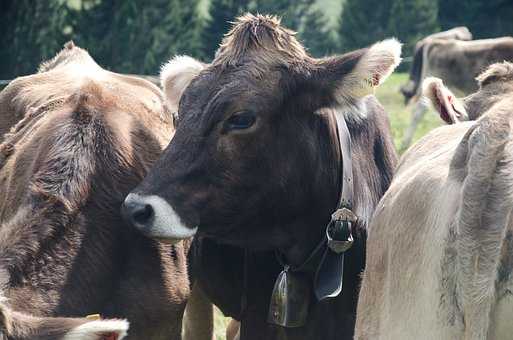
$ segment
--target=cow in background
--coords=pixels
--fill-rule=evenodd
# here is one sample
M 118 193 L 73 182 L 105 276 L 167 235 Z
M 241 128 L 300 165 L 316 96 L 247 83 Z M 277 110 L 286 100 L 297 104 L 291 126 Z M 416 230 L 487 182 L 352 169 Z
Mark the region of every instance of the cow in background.
M 401 90 L 407 101 L 414 97 L 419 97 L 423 80 L 430 76 L 442 78 L 450 88 L 464 95 L 474 92 L 478 88 L 475 77 L 485 70 L 491 64 L 504 61 L 513 61 L 513 37 L 504 37 L 500 38 L 468 41 L 437 39 L 431 39 L 422 44 L 415 54 L 409 82 Z M 427 102 L 420 100 L 414 106 L 412 121 L 405 134 L 401 148 L 405 149 L 410 145 L 417 126 L 426 112 L 428 107 Z
M 57 339 L 55 328 L 72 326 L 87 333 L 90 328 L 81 319 L 46 321 L 47 317 L 78 317 L 96 313 L 106 318 L 125 318 L 131 323 L 127 339 L 181 339 L 182 318 L 190 289 L 187 259 L 190 240 L 171 245 L 150 239 L 122 221 L 119 208 L 127 193 L 137 185 L 172 137 L 174 129 L 172 116 L 164 104 L 162 92 L 148 81 L 107 71 L 98 66 L 86 51 L 68 43 L 55 58 L 42 64 L 38 73 L 14 80 L 0 93 L 0 133 L 10 128 L 0 147 L 0 285 L 6 300 L 0 328 L 7 339 Z M 83 339 L 77 335 L 64 339 Z M 209 327 L 207 314 L 205 325 Z
M 508 62 L 494 64 L 476 78 L 479 87 L 478 91 L 462 99 L 458 99 L 443 83 L 442 79 L 431 77 L 426 79 L 423 84 L 423 95 L 430 100 L 433 106 L 438 112 L 442 120 L 449 124 L 453 124 L 465 121 L 478 119 L 485 112 L 487 112 L 492 105 L 508 96 L 513 96 L 513 63 Z
M 449 40 L 458 40 L 467 41 L 472 40 L 473 36 L 467 27 L 461 26 L 445 31 L 434 33 L 424 38 L 416 43 L 413 55 L 414 55 L 410 72 L 408 82 L 399 88 L 405 98 L 405 102 L 408 103 L 412 97 L 414 97 L 418 91 L 419 81 L 421 77 L 423 65 L 423 58 L 424 46 L 434 39 Z
M 418 80 L 422 73 L 424 64 L 423 61 L 424 46 L 431 41 L 435 39 L 448 40 L 460 40 L 467 41 L 472 40 L 473 36 L 467 27 L 461 26 L 449 30 L 435 33 L 428 36 L 417 42 L 414 49 L 412 64 L 409 75 L 409 79 L 407 83 L 401 86 L 400 91 L 404 95 L 405 105 L 408 105 L 416 95 L 419 85 Z M 425 111 L 425 102 L 420 101 L 415 104 L 412 117 L 412 121 L 405 133 L 401 146 L 401 150 L 405 150 L 410 145 L 417 126 L 422 118 Z
M 509 339 L 513 333 L 513 297 L 513 102 L 513 64 L 501 63 L 492 66 L 478 77 L 480 90 L 464 99 L 465 114 L 455 107 L 446 92 L 430 92 L 441 84 L 430 81 L 425 88 L 444 114 L 453 119 L 478 119 L 435 129 L 410 148 L 401 159 L 391 186 L 378 205 L 368 232 L 367 262 L 359 300 L 355 340 L 411 339 L 468 340 L 488 339 L 492 340 Z

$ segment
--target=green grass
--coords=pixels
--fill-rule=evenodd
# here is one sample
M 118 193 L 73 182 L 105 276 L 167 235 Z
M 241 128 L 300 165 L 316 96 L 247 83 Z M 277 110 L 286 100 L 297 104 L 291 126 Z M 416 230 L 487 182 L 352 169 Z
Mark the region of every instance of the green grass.
M 411 120 L 413 105 L 405 106 L 403 97 L 399 90 L 400 86 L 406 82 L 408 78 L 407 73 L 394 73 L 376 91 L 376 95 L 381 104 L 384 106 L 389 115 L 391 124 L 391 128 L 394 141 L 397 150 L 399 150 L 404 133 L 409 125 Z M 430 109 L 425 115 L 423 119 L 418 126 L 413 141 L 414 142 L 436 127 L 443 125 L 442 119 Z
M 376 95 L 381 103 L 389 114 L 394 142 L 398 150 L 403 137 L 404 132 L 409 124 L 411 119 L 412 106 L 405 107 L 403 97 L 399 91 L 400 86 L 407 81 L 408 75 L 404 73 L 398 73 L 390 76 L 385 83 L 376 90 Z M 414 142 L 431 130 L 443 124 L 438 115 L 431 111 L 428 111 L 419 126 L 414 136 Z M 216 308 L 215 319 L 215 332 L 216 340 L 224 340 L 226 327 L 230 319 L 223 316 L 220 311 Z
M 230 320 L 230 318 L 224 317 L 224 316 L 221 312 L 221 311 L 216 308 L 215 309 L 214 319 L 215 339 L 218 340 L 225 340 L 225 331 L 228 324 Z

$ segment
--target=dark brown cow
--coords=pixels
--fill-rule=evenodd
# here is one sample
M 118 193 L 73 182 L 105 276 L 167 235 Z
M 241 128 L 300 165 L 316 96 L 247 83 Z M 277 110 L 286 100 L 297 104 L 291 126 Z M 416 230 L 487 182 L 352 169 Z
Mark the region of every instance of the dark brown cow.
M 186 57 L 176 58 L 165 67 L 162 74 L 163 86 L 170 103 L 179 103 L 179 121 L 175 137 L 143 182 L 124 202 L 125 215 L 148 236 L 177 240 L 198 233 L 195 262 L 196 272 L 210 297 L 227 314 L 241 320 L 241 339 L 352 339 L 359 281 L 364 262 L 365 228 L 377 202 L 389 185 L 396 158 L 389 131 L 387 115 L 374 96 L 367 95 L 391 73 L 400 60 L 400 45 L 395 39 L 378 43 L 369 48 L 326 59 L 312 59 L 290 31 L 282 27 L 274 17 L 248 15 L 240 18 L 224 40 L 213 62 L 206 66 Z M 339 150 L 333 118 L 335 114 L 347 120 L 353 143 L 355 210 L 360 219 L 355 231 L 356 242 L 346 255 L 343 292 L 338 297 L 317 302 L 311 291 L 303 297 L 312 299 L 305 327 L 285 328 L 271 325 L 266 322 L 273 283 L 282 268 L 274 254 L 280 252 L 283 260 L 293 266 L 301 264 L 325 236 L 326 226 L 338 202 L 341 179 Z M 311 283 L 319 258 L 301 270 Z
M 125 317 L 130 323 L 129 339 L 180 339 L 182 314 L 190 291 L 186 257 L 188 242 L 171 245 L 148 239 L 122 221 L 119 211 L 124 197 L 142 178 L 170 139 L 174 130 L 172 117 L 163 104 L 162 91 L 147 81 L 106 71 L 96 64 L 87 52 L 69 43 L 54 59 L 42 65 L 39 73 L 16 79 L 0 95 L 1 115 L 4 129 L 21 119 L 5 137 L 0 149 L 0 283 L 13 315 L 56 316 L 76 317 L 97 313 L 106 318 Z M 39 335 L 13 336 L 7 339 L 52 339 L 41 322 L 35 322 L 36 327 L 43 327 Z M 3 315 L 1 329 L 9 331 L 10 318 Z M 31 323 L 19 322 L 29 328 Z

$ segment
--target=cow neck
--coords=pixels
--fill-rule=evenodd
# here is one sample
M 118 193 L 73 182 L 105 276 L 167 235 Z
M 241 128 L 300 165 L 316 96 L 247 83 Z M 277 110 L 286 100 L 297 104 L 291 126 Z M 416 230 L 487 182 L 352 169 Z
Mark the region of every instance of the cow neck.
M 277 277 L 272 294 L 267 322 L 284 327 L 300 327 L 305 325 L 308 316 L 309 304 L 309 299 L 313 290 L 318 301 L 338 296 L 342 290 L 344 259 L 344 253 L 352 246 L 353 240 L 352 232 L 357 218 L 352 211 L 353 203 L 353 184 L 351 144 L 351 137 L 343 114 L 331 113 L 330 123 L 335 122 L 336 140 L 334 141 L 338 154 L 341 175 L 339 182 L 339 197 L 336 211 L 331 216 L 331 220 L 326 227 L 324 235 L 306 258 L 303 263 L 293 266 L 287 263 L 282 251 L 276 250 L 276 258 L 283 268 L 282 272 Z M 242 307 L 245 307 L 245 291 L 244 293 Z M 247 260 L 244 267 L 248 266 Z M 244 281 L 247 279 L 245 274 Z

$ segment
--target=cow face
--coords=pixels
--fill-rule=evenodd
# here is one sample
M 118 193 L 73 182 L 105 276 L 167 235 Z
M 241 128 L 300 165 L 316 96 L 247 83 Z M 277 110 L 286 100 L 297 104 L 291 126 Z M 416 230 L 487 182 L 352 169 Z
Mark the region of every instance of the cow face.
M 506 95 L 513 93 L 513 64 L 506 62 L 492 65 L 475 79 L 479 82 L 479 90 L 460 100 L 446 87 L 440 79 L 431 77 L 426 79 L 423 84 L 423 95 L 430 99 L 435 109 L 439 112 L 440 116 L 446 123 L 451 124 L 469 120 L 476 120 Z
M 355 106 L 359 98 L 381 83 L 393 70 L 400 61 L 400 44 L 394 40 L 387 40 L 367 48 L 336 57 L 317 60 L 308 56 L 289 30 L 282 28 L 275 18 L 248 15 L 239 19 L 223 42 L 213 62 L 206 66 L 191 59 L 182 57 L 172 60 L 164 69 L 162 79 L 169 103 L 179 103 L 178 112 L 179 119 L 176 134 L 162 156 L 143 182 L 125 201 L 124 212 L 134 225 L 150 236 L 167 239 L 181 239 L 191 236 L 198 230 L 204 234 L 238 244 L 243 243 L 278 246 L 284 236 L 280 227 L 303 215 L 308 208 L 315 190 L 310 183 L 315 183 L 317 178 L 328 171 L 320 156 L 322 151 L 330 148 L 332 142 L 322 130 L 318 109 L 331 106 Z M 334 191 L 334 201 L 338 192 L 336 187 Z

